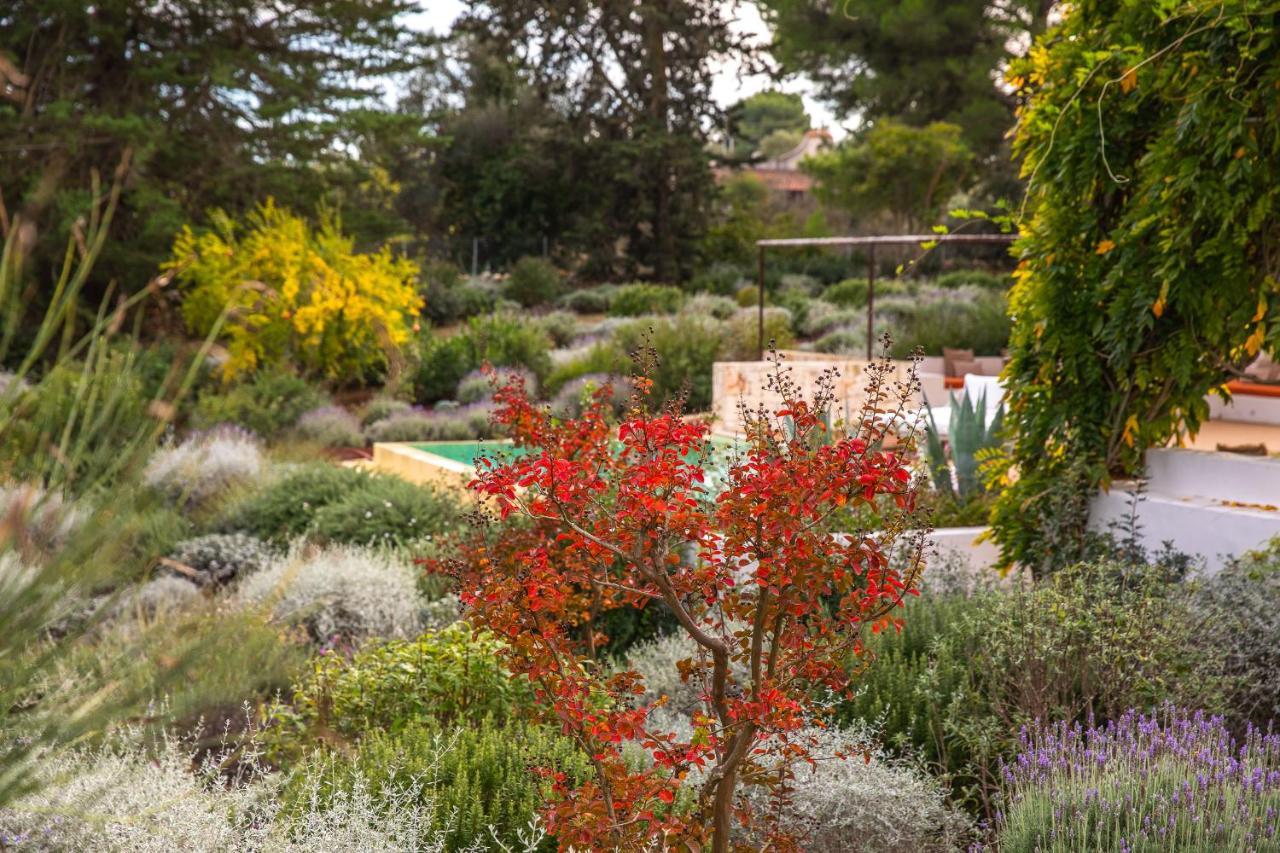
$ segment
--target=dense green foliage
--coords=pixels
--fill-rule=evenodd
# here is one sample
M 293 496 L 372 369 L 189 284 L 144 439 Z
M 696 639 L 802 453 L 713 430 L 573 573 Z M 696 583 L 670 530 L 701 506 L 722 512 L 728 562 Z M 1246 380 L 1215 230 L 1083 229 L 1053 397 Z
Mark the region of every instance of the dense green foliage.
M 535 307 L 553 303 L 562 289 L 561 277 L 556 268 L 546 261 L 535 257 L 524 257 L 513 266 L 505 290 L 505 296 L 525 307 Z
M 383 475 L 371 478 L 336 501 L 328 503 L 316 510 L 310 531 L 311 535 L 323 542 L 368 545 L 410 546 L 419 544 L 453 528 L 458 522 L 458 510 L 453 497 L 433 487 L 411 483 L 394 476 Z
M 888 743 L 917 753 L 952 784 L 953 795 L 990 816 L 1000 792 L 999 759 L 1011 760 L 1019 727 L 1036 720 L 1112 719 L 1131 707 L 1152 708 L 1167 700 L 1208 709 L 1221 709 L 1228 684 L 1222 651 L 1199 643 L 1193 607 L 1184 589 L 1168 582 L 1163 569 L 1103 562 L 1073 567 L 1027 589 L 1002 589 L 986 585 L 948 589 L 946 573 L 907 609 L 902 633 L 883 632 L 871 643 L 876 659 L 863 676 L 861 693 L 841 710 L 841 719 L 881 720 Z
M 767 140 L 776 145 L 779 139 L 795 145 L 810 127 L 810 119 L 800 95 L 775 90 L 765 90 L 738 101 L 726 110 L 727 129 L 724 150 L 719 152 L 722 157 L 735 161 L 748 161 L 762 157 L 775 156 L 776 152 L 765 150 Z
M 1027 37 L 1043 30 L 1052 4 L 1046 0 L 1022 0 L 994 5 L 983 0 L 922 0 L 906 3 L 889 0 L 848 0 L 838 3 L 814 3 L 807 0 L 762 0 L 760 10 L 774 33 L 773 53 L 786 71 L 805 74 L 818 84 L 821 95 L 845 113 L 858 113 L 873 120 L 891 116 L 918 126 L 934 121 L 949 121 L 962 127 L 968 144 L 985 154 L 996 151 L 1010 122 L 1010 99 L 996 86 L 996 71 Z
M 486 718 L 464 728 L 447 728 L 429 720 L 415 720 L 390 733 L 375 728 L 363 736 L 351 755 L 330 752 L 313 755 L 295 769 L 283 796 L 285 812 L 305 811 L 313 794 L 326 802 L 335 792 L 349 790 L 357 777 L 369 781 L 377 791 L 389 788 L 412 790 L 421 786 L 421 795 L 432 804 L 435 828 L 447 829 L 446 850 L 470 849 L 473 844 L 491 845 L 490 825 L 501 843 L 512 844 L 518 831 L 525 830 L 544 805 L 548 784 L 529 771 L 535 766 L 581 779 L 589 773 L 589 760 L 568 740 L 539 727 L 510 721 L 498 722 Z M 552 851 L 555 844 L 549 839 L 543 846 Z
M 1205 397 L 1251 361 L 1264 346 L 1277 344 L 1277 255 L 1271 248 L 1280 234 L 1280 49 L 1273 12 L 1250 2 L 1127 3 L 1116 0 L 1080 2 L 1014 71 L 1029 98 L 1019 117 L 1016 144 L 1029 185 L 1011 313 L 1017 318 L 1006 375 L 1018 478 L 999 503 L 994 521 L 1004 558 L 1036 564 L 1042 560 L 1042 531 L 1054 518 L 1047 504 L 1073 465 L 1084 490 L 1137 470 L 1142 450 L 1197 428 L 1209 413 Z
M 680 0 L 636 8 L 607 0 L 578 3 L 529 4 L 519 0 L 487 0 L 470 4 L 455 26 L 450 62 L 416 84 L 404 112 L 429 115 L 449 146 L 424 169 L 410 156 L 392 171 L 406 183 L 406 198 L 438 232 L 457 234 L 468 252 L 473 238 L 484 241 L 486 255 L 502 265 L 539 250 L 538 242 L 547 237 L 553 253 L 576 259 L 591 278 L 636 277 L 643 267 L 658 280 L 677 281 L 691 274 L 714 186 L 704 146 L 707 128 L 713 126 L 719 110 L 711 98 L 711 66 L 741 46 L 724 8 L 711 0 Z M 462 109 L 440 108 L 445 93 L 462 102 Z
M 466 376 L 487 363 L 495 367 L 518 367 L 528 371 L 541 384 L 551 372 L 550 348 L 551 342 L 543 328 L 518 316 L 499 314 L 486 317 L 472 318 L 466 326 L 456 334 L 446 337 L 425 334 L 420 341 L 419 360 L 413 380 L 415 397 L 419 402 L 426 403 L 453 398 L 459 382 Z
M 523 684 L 510 678 L 500 665 L 494 647 L 500 641 L 485 632 L 474 632 L 463 622 L 448 628 L 428 633 L 414 641 L 395 641 L 367 646 L 348 660 L 337 654 L 317 657 L 309 677 L 295 688 L 290 703 L 277 705 L 270 714 L 272 740 L 287 752 L 331 732 L 350 740 L 372 731 L 398 731 L 416 723 L 478 722 L 487 718 L 501 724 L 530 699 Z
M 232 508 L 224 524 L 227 529 L 246 532 L 265 540 L 284 543 L 304 534 L 311 528 L 317 513 L 327 505 L 339 502 L 372 480 L 371 475 L 359 469 L 341 467 L 319 462 L 297 466 L 245 498 L 243 502 Z
M 234 424 L 250 430 L 265 439 L 274 439 L 295 425 L 302 414 L 324 404 L 327 398 L 310 383 L 292 373 L 277 368 L 258 371 L 251 376 L 226 388 L 209 387 L 199 397 L 191 417 L 192 427 L 207 429 L 222 424 Z
M 402 546 L 420 543 L 451 528 L 457 521 L 457 510 L 451 498 L 430 487 L 415 485 L 390 475 L 372 475 L 360 469 L 316 462 L 295 466 L 232 506 L 222 524 L 225 529 L 249 533 L 262 539 L 284 544 L 300 536 L 309 536 L 318 541 L 357 545 L 387 545 Z
M 607 312 L 612 316 L 631 317 L 647 314 L 671 314 L 678 310 L 685 296 L 682 291 L 674 287 L 653 284 L 633 283 L 618 288 L 613 292 Z

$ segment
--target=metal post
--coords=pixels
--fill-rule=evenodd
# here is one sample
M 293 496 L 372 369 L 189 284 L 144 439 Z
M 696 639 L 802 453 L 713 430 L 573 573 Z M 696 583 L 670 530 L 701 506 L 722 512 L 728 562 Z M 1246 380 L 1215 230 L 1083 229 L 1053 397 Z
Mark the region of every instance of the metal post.
M 763 361 L 765 325 L 764 313 L 765 301 L 765 246 L 758 246 L 758 337 L 757 360 Z
M 476 277 L 478 274 L 478 253 L 479 239 L 474 237 L 473 236 L 472 245 L 472 254 L 471 273 L 472 277 Z
M 542 258 L 547 259 L 549 255 L 548 248 L 548 237 L 544 234 L 542 238 Z
M 875 244 L 871 243 L 868 248 L 868 283 L 867 306 L 867 339 L 866 344 L 868 361 L 873 360 L 874 334 L 874 290 L 876 270 Z

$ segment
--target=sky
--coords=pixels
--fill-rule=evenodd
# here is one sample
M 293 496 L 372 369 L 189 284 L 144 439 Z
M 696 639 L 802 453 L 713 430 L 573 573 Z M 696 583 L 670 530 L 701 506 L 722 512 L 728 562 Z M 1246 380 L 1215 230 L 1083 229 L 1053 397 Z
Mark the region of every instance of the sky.
M 739 68 L 737 62 L 725 62 L 716 69 L 713 84 L 713 96 L 720 105 L 727 106 L 745 97 L 775 85 L 764 75 L 749 76 L 739 79 Z M 463 0 L 421 0 L 422 10 L 412 18 L 412 25 L 423 30 L 433 30 L 438 33 L 447 33 L 453 22 L 464 10 Z M 801 79 L 787 81 L 776 87 L 802 95 L 814 127 L 826 127 L 838 141 L 845 135 L 831 111 L 812 97 L 811 86 Z M 768 39 L 767 30 L 755 5 L 749 2 L 739 4 L 734 26 L 740 33 L 758 39 L 761 44 Z

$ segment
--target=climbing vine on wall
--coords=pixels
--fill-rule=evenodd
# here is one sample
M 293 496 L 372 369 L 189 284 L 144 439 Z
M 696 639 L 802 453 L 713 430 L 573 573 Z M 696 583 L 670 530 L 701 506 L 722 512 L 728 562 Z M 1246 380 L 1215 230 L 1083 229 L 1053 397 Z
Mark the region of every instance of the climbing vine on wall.
M 1205 398 L 1280 340 L 1280 219 L 1280 45 L 1276 41 L 1280 3 L 1254 0 L 1082 0 L 1009 71 L 1023 98 L 1014 141 L 1028 187 L 1017 250 L 1021 259 L 1010 304 L 1015 321 L 1007 374 L 1014 439 L 1010 484 L 992 519 L 1005 557 L 1045 569 L 1047 549 L 1060 561 L 1072 559 L 1072 543 L 1083 543 L 1084 510 L 1078 494 L 1140 468 L 1141 450 L 1196 431 L 1209 412 Z M 1053 550 L 1039 547 L 1048 536 L 1058 544 Z

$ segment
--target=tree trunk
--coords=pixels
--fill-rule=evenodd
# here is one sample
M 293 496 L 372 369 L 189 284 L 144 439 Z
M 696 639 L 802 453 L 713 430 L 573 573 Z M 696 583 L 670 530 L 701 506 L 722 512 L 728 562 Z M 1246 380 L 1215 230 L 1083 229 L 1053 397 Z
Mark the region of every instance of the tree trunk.
M 731 828 L 733 796 L 736 788 L 736 764 L 728 768 L 718 785 L 713 803 L 713 825 L 712 848 L 713 853 L 729 853 Z
M 666 3 L 646 2 L 642 6 L 644 33 L 649 70 L 648 127 L 654 149 L 650 177 L 653 194 L 653 243 L 655 255 L 653 265 L 656 277 L 662 281 L 671 280 L 674 260 L 674 237 L 670 220 L 671 196 L 671 165 L 668 150 L 668 71 L 664 37 L 667 17 Z

